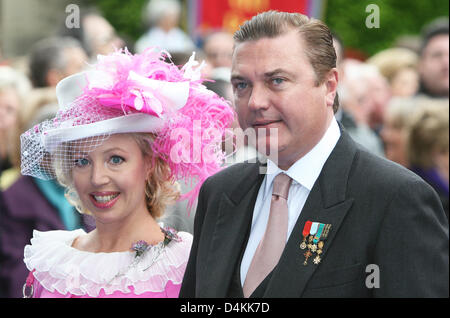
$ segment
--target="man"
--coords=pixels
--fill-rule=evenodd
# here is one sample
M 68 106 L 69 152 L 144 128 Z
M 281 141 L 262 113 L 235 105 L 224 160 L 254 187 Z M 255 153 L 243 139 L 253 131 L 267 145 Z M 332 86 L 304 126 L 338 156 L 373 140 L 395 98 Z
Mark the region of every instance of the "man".
M 31 50 L 29 65 L 30 71 L 30 77 L 35 88 L 51 87 L 53 91 L 59 81 L 68 76 L 81 71 L 87 64 L 88 58 L 80 43 L 75 38 L 67 37 L 51 37 L 43 39 L 34 44 Z
M 449 95 L 449 31 L 448 18 L 441 18 L 431 23 L 425 27 L 420 54 L 418 69 L 420 77 L 420 89 L 419 93 L 421 93 L 431 97 L 448 99 Z
M 130 50 L 130 45 L 127 45 L 122 38 L 118 36 L 116 30 L 96 9 L 90 8 L 80 11 L 80 28 L 68 28 L 64 23 L 59 32 L 59 36 L 68 36 L 77 39 L 81 44 L 87 55 L 89 60 L 95 63 L 98 55 L 106 55 L 115 51 L 115 50 L 127 46 Z
M 210 34 L 206 37 L 203 49 L 205 53 L 207 58 L 207 62 L 211 68 L 219 68 L 223 67 L 230 68 L 232 62 L 231 58 L 233 50 L 233 45 L 234 43 L 232 34 L 225 31 L 218 31 Z
M 448 297 L 448 223 L 436 193 L 418 177 L 400 166 L 371 154 L 355 143 L 337 123 L 333 115 L 337 108 L 335 100 L 338 77 L 335 65 L 336 57 L 330 32 L 323 23 L 299 14 L 270 11 L 258 15 L 245 23 L 235 34 L 232 74 L 235 103 L 241 127 L 257 129 L 256 142 L 259 147 L 277 144 L 277 151 L 268 155 L 267 170 L 273 174 L 259 174 L 261 164 L 241 163 L 230 167 L 206 180 L 200 192 L 194 226 L 194 240 L 181 291 L 180 297 Z M 269 128 L 278 128 L 278 140 L 268 134 Z

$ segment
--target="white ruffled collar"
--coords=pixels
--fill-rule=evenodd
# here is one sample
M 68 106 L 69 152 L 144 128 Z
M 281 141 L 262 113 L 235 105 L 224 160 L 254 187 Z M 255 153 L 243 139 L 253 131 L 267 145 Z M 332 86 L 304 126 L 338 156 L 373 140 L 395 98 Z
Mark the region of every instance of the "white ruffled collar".
M 84 230 L 63 231 L 62 230 L 42 232 L 34 230 L 30 245 L 26 246 L 24 252 L 24 261 L 29 271 L 35 270 L 34 276 L 44 288 L 52 292 L 56 291 L 64 295 L 68 293 L 79 296 L 86 295 L 97 298 L 102 288 L 106 294 L 111 294 L 117 291 L 130 294 L 132 286 L 134 294 L 141 294 L 145 292 L 162 292 L 169 280 L 174 284 L 181 284 L 189 255 L 192 239 L 192 235 L 186 232 L 177 232 L 182 241 L 172 241 L 165 247 L 160 255 L 158 249 L 151 249 L 146 252 L 135 266 L 130 266 L 135 258 L 135 252 L 125 252 L 95 253 L 82 251 L 72 247 L 72 243 L 78 236 L 87 234 Z

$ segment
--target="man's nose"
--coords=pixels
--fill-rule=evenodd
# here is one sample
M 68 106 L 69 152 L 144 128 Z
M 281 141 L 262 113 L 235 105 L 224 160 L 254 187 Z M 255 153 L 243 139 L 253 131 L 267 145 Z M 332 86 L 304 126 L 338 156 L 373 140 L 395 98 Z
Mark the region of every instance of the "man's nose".
M 269 98 L 268 93 L 266 89 L 263 85 L 254 85 L 251 92 L 248 105 L 249 108 L 254 111 L 263 110 L 267 109 L 269 106 Z

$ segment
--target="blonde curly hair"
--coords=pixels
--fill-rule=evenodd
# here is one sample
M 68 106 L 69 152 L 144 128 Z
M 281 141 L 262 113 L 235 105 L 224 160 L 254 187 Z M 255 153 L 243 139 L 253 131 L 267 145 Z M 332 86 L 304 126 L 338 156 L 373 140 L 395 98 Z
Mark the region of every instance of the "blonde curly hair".
M 442 100 L 422 99 L 412 114 L 408 122 L 409 135 L 408 136 L 408 152 L 409 160 L 412 165 L 427 168 L 433 167 L 434 163 L 433 158 L 436 153 L 449 153 L 449 118 L 448 101 Z
M 151 144 L 155 138 L 155 135 L 148 133 L 130 133 L 142 151 L 143 156 L 151 161 L 151 167 L 146 179 L 145 194 L 147 209 L 153 218 L 157 219 L 162 217 L 167 206 L 175 203 L 180 196 L 180 189 L 172 174 L 168 165 L 163 159 L 154 155 L 151 149 Z M 72 172 L 60 168 L 64 165 L 60 162 L 54 162 L 53 165 L 58 182 L 66 188 L 65 195 L 68 201 L 82 214 L 92 214 L 89 210 L 84 207 L 73 183 Z

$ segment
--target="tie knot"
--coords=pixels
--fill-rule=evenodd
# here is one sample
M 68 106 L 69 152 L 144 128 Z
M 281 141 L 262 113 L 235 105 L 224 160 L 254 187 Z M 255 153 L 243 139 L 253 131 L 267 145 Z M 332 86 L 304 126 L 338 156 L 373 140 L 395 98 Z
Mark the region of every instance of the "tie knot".
M 292 180 L 289 176 L 283 173 L 279 173 L 275 178 L 273 182 L 273 195 L 276 195 L 283 198 L 287 201 L 289 190 Z

